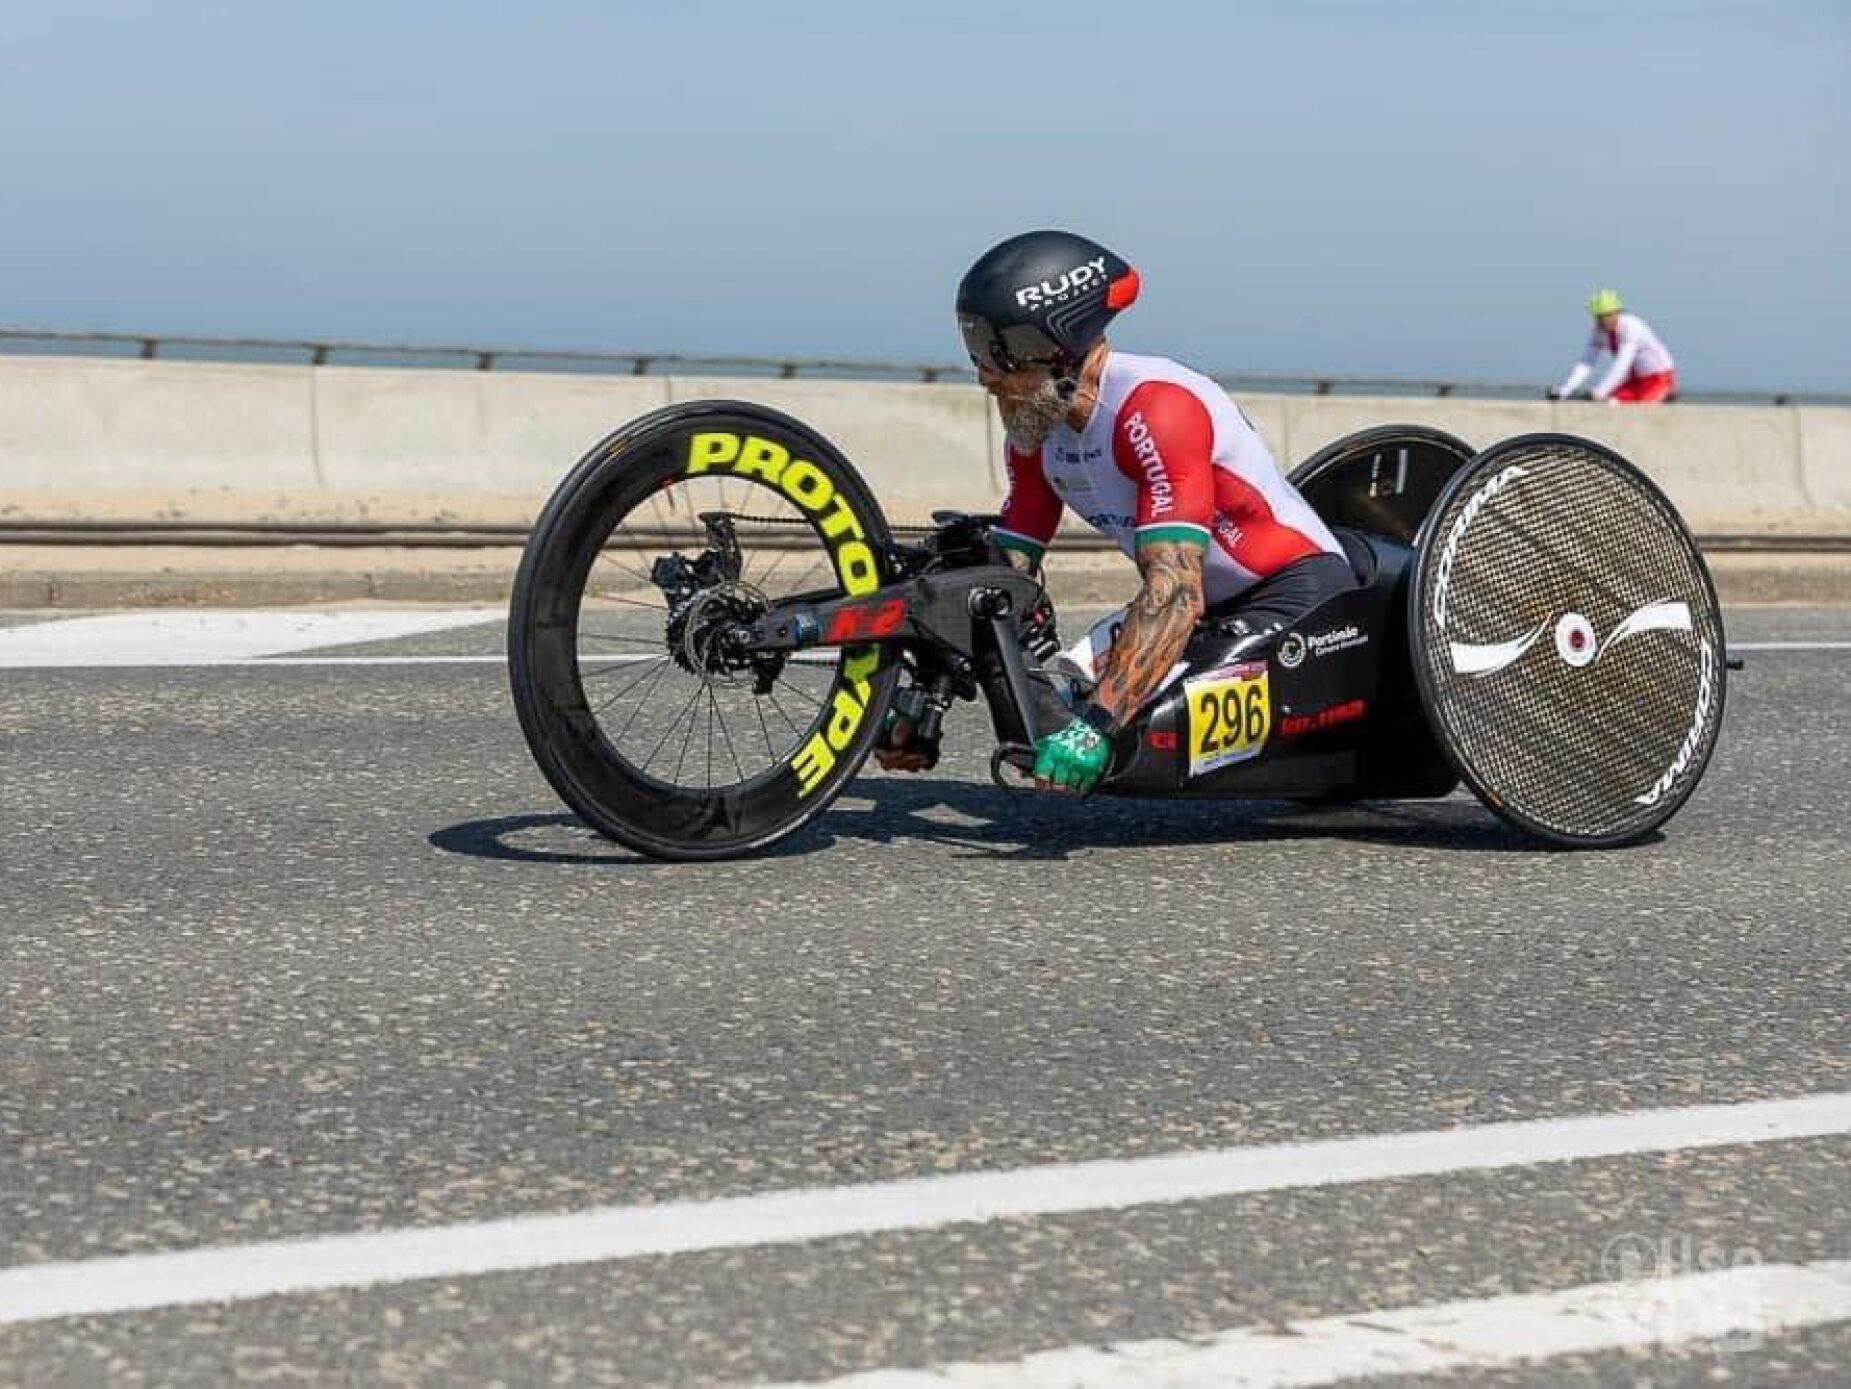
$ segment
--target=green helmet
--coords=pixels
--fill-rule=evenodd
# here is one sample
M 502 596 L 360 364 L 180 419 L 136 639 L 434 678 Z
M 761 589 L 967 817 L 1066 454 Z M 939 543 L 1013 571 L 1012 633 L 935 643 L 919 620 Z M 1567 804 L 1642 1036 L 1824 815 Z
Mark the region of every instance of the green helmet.
M 1598 318 L 1607 314 L 1620 312 L 1624 306 L 1618 292 L 1610 288 L 1603 288 L 1595 291 L 1588 299 L 1588 308 L 1592 316 Z

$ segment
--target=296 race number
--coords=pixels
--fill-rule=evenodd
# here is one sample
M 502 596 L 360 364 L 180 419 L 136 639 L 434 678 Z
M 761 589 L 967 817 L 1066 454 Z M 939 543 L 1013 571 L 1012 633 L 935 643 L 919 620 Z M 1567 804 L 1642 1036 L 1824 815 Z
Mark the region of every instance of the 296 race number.
M 1271 731 L 1272 716 L 1267 665 L 1261 661 L 1227 666 L 1185 682 L 1189 718 L 1190 776 L 1197 776 L 1256 755 L 1262 750 Z

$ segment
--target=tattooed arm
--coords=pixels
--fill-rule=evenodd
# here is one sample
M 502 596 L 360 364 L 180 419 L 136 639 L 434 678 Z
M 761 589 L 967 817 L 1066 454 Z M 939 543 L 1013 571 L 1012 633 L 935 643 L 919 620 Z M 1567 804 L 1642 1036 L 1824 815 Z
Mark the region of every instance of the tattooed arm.
M 1112 717 L 1114 729 L 1123 727 L 1157 688 L 1183 652 L 1205 607 L 1203 588 L 1203 546 L 1185 541 L 1155 541 L 1139 546 L 1136 557 L 1143 581 L 1139 594 L 1128 609 L 1119 635 L 1091 700 Z

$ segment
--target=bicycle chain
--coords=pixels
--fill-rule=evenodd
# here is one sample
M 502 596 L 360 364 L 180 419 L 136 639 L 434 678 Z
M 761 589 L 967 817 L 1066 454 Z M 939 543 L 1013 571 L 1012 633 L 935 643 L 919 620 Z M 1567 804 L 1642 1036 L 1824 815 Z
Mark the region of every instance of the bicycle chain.
M 800 518 L 759 516 L 728 511 L 722 513 L 733 521 L 785 527 L 809 527 L 811 523 Z M 892 525 L 888 528 L 892 534 L 928 535 L 937 533 L 940 528 L 936 526 L 908 525 Z

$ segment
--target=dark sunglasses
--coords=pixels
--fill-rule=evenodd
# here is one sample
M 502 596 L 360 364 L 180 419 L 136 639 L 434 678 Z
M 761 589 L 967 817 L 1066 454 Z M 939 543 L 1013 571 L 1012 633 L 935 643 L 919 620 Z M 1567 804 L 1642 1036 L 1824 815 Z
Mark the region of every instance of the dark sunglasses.
M 999 329 L 981 316 L 959 315 L 959 324 L 966 350 L 973 364 L 997 373 L 1007 373 L 1029 367 L 1056 369 L 1064 359 L 1060 347 L 1040 329 L 1032 325 L 1013 325 Z

